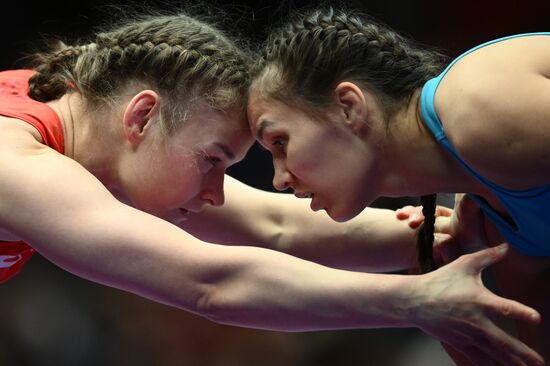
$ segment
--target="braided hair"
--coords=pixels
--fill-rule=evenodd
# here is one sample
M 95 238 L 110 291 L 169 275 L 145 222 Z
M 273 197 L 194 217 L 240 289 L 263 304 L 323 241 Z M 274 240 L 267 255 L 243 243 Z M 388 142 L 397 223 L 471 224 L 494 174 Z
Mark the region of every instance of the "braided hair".
M 291 95 L 314 111 L 326 106 L 336 85 L 343 80 L 352 81 L 373 91 L 378 95 L 387 112 L 392 112 L 404 102 L 429 79 L 437 75 L 443 68 L 445 57 L 437 52 L 420 48 L 410 41 L 387 27 L 356 11 L 350 12 L 329 8 L 325 10 L 316 10 L 304 15 L 272 32 L 263 48 L 262 57 L 255 67 L 255 80 L 262 81 L 261 88 L 271 97 L 289 101 Z
M 418 264 L 420 272 L 423 273 L 429 272 L 437 268 L 433 255 L 434 229 L 435 221 L 436 199 L 436 194 L 422 196 L 420 199 L 422 207 L 423 207 L 422 212 L 424 216 L 424 221 L 419 228 L 417 232 L 417 250 Z
M 302 108 L 313 115 L 321 116 L 330 104 L 334 89 L 341 81 L 350 81 L 373 92 L 381 104 L 386 121 L 404 105 L 408 104 L 411 98 L 427 81 L 440 73 L 447 61 L 446 57 L 438 52 L 421 47 L 384 25 L 357 11 L 349 12 L 328 8 L 299 15 L 297 19 L 272 32 L 263 48 L 262 57 L 255 65 L 252 91 L 259 91 L 268 97 Z M 418 243 L 419 265 L 422 271 L 428 271 L 434 268 L 432 253 L 434 227 L 435 195 L 422 197 L 425 221 L 418 233 Z M 385 128 L 390 128 L 388 121 Z
M 45 102 L 57 99 L 66 93 L 76 91 L 92 106 L 102 106 L 113 100 L 128 86 L 137 83 L 157 90 L 161 96 L 170 100 L 161 107 L 161 116 L 170 116 L 162 119 L 166 123 L 174 123 L 188 112 L 181 98 L 195 96 L 203 97 L 215 108 L 237 107 L 244 113 L 244 102 L 249 80 L 249 53 L 228 38 L 220 31 L 198 20 L 184 14 L 171 15 L 152 15 L 132 20 L 115 28 L 98 33 L 90 42 L 79 45 L 68 45 L 60 41 L 49 52 L 37 54 L 36 72 L 29 81 L 29 96 L 36 100 Z M 170 132 L 177 128 L 177 124 L 165 126 Z

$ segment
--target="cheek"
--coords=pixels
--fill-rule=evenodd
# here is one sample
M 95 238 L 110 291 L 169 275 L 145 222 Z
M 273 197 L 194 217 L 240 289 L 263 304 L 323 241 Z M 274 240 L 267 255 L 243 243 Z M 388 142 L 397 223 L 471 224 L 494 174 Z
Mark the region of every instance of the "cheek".
M 188 192 L 195 192 L 200 190 L 201 185 L 207 170 L 206 164 L 201 162 L 196 163 L 191 165 L 183 166 L 179 174 L 178 178 L 180 190 Z
M 326 158 L 323 149 L 318 146 L 314 141 L 299 141 L 294 142 L 290 141 L 286 153 L 286 157 L 284 157 L 287 167 L 293 174 L 298 176 L 303 175 L 309 175 L 313 174 L 322 167 Z

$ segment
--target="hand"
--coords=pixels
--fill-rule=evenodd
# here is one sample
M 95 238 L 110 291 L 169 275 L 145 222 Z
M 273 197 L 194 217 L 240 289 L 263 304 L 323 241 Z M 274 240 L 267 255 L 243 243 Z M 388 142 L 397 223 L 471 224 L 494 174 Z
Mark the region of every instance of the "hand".
M 443 206 L 436 206 L 436 210 L 435 214 L 436 218 L 436 231 L 434 234 L 433 257 L 438 267 L 451 262 L 456 259 L 461 255 L 464 254 L 461 249 L 455 242 L 452 236 L 446 232 L 437 232 L 438 224 L 447 227 L 454 212 L 453 210 Z M 408 220 L 409 227 L 415 229 L 424 221 L 424 217 L 422 213 L 422 206 L 412 206 L 408 205 L 396 210 L 396 217 L 400 220 Z
M 435 236 L 433 253 L 435 261 L 439 266 L 449 263 L 465 253 L 471 253 L 488 247 L 488 241 L 485 234 L 484 219 L 484 215 L 481 209 L 471 198 L 464 194 L 457 194 L 455 197 L 455 205 L 454 210 L 441 206 L 437 206 L 436 211 Z M 408 219 L 409 227 L 414 228 L 418 227 L 423 221 L 422 207 L 406 206 L 395 211 L 397 218 L 401 220 Z
M 454 214 L 449 218 L 443 218 L 436 222 L 436 226 L 435 231 L 441 233 L 449 234 L 460 248 L 462 253 L 471 253 L 488 247 L 488 240 L 485 233 L 485 226 L 484 215 L 480 207 L 468 196 L 464 194 L 456 194 L 455 199 Z
M 535 324 L 540 323 L 540 314 L 535 310 L 517 302 L 497 296 L 485 288 L 481 280 L 481 270 L 501 260 L 508 250 L 508 244 L 502 244 L 496 247 L 482 250 L 472 254 L 465 255 L 453 262 L 433 272 L 421 276 L 411 298 L 416 303 L 412 308 L 412 322 L 428 334 L 437 338 L 463 354 L 473 365 L 490 365 L 492 361 L 503 365 L 526 366 L 543 365 L 544 361 L 540 355 L 518 340 L 506 333 L 495 324 L 492 319 L 499 316 Z
M 395 211 L 396 217 L 400 220 L 408 220 L 409 227 L 413 229 L 417 228 L 423 223 L 424 219 L 422 212 L 422 206 L 415 206 L 407 205 Z M 444 206 L 437 205 L 435 214 L 436 218 L 443 217 L 451 217 L 454 211 Z

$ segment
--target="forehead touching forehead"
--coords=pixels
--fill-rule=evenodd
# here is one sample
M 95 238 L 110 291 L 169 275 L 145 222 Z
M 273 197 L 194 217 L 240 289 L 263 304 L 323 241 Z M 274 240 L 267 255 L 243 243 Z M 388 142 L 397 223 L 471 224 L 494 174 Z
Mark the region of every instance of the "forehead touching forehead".
M 271 65 L 265 67 L 253 80 L 249 88 L 247 104 L 247 116 L 252 130 L 254 130 L 253 125 L 263 112 L 266 112 L 278 105 L 284 105 L 290 102 L 286 96 L 286 94 L 281 96 L 280 90 L 283 89 L 280 72 L 278 67 Z
M 248 125 L 245 113 L 242 108 L 232 108 L 225 110 L 213 107 L 206 103 L 197 102 L 195 106 L 188 116 L 180 129 L 180 133 L 184 138 L 191 137 L 197 142 L 200 142 L 206 145 L 213 144 L 219 147 L 230 160 L 239 161 L 243 159 L 253 142 L 252 134 Z
M 282 76 L 281 69 L 273 65 L 265 65 L 261 71 L 256 74 L 251 83 L 248 95 L 250 99 L 251 96 L 260 97 L 264 99 L 268 98 L 272 98 L 279 94 L 280 89 L 284 89 L 282 80 Z
M 300 80 L 291 80 L 281 66 L 275 63 L 271 63 L 263 66 L 262 70 L 256 74 L 249 89 L 247 106 L 249 122 L 252 128 L 254 119 L 258 119 L 252 117 L 253 111 L 258 111 L 257 105 L 261 101 L 266 110 L 272 110 L 275 108 L 288 108 L 305 115 L 317 121 L 326 122 L 330 120 L 329 116 L 333 107 L 331 95 L 327 96 L 318 96 L 318 98 L 310 98 L 303 92 Z

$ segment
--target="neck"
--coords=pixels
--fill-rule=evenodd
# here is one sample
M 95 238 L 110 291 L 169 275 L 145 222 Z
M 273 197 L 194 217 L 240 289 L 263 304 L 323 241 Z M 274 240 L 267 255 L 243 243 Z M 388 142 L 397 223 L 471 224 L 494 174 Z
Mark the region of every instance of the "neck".
M 81 96 L 77 93 L 66 94 L 60 99 L 47 103 L 58 115 L 64 132 L 65 155 L 79 163 L 105 185 L 110 191 L 115 192 L 117 186 L 116 163 L 117 151 L 112 147 L 119 145 L 112 142 L 115 135 L 109 115 L 92 113 L 86 108 Z M 96 128 L 100 123 L 102 128 Z
M 421 117 L 419 104 L 421 92 L 417 92 L 411 99 L 410 103 L 392 117 L 389 122 L 391 126 L 385 140 L 384 158 L 388 165 L 384 168 L 387 172 L 384 187 L 385 196 L 419 196 L 434 193 L 448 193 L 461 192 L 482 193 L 480 184 L 436 141 L 431 131 L 426 125 Z

